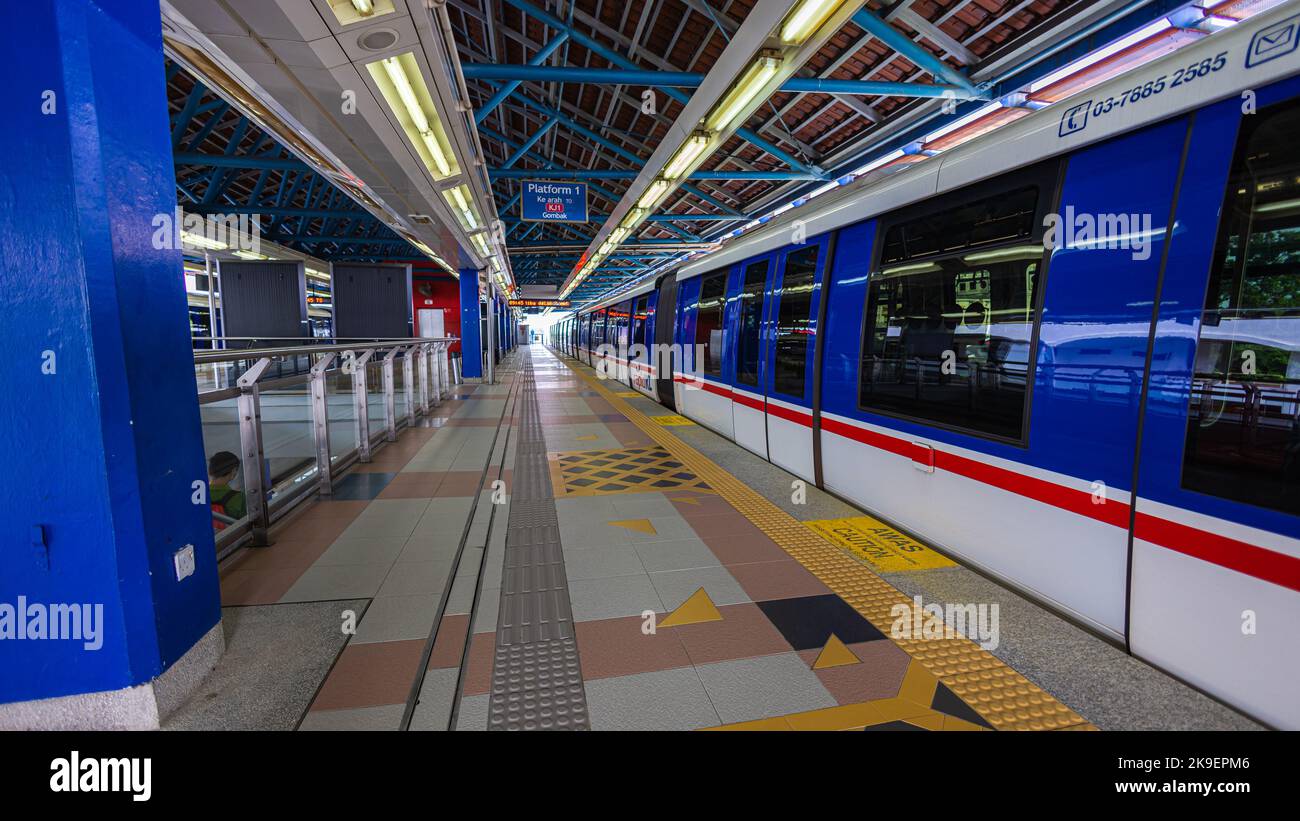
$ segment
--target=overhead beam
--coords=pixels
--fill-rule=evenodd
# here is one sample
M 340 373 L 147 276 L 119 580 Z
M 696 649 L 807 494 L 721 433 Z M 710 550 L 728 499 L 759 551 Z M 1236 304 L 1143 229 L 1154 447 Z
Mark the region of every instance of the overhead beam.
M 491 112 L 513 93 L 522 81 L 514 81 L 508 83 L 500 89 L 475 113 L 475 124 L 481 124 Z M 537 53 L 529 62 L 528 66 L 540 66 L 561 46 L 568 40 L 569 36 L 567 32 L 561 31 L 558 35 L 540 49 Z
M 565 32 L 576 42 L 621 68 L 632 70 L 639 70 L 638 66 L 630 60 L 556 17 L 523 0 L 502 0 L 508 4 L 559 31 Z M 749 129 L 742 128 L 735 131 L 736 135 L 797 170 L 818 173 L 819 169 L 809 167 L 791 155 Z M 690 100 L 689 95 L 668 87 L 665 91 L 666 95 L 684 105 Z
M 923 70 L 951 85 L 964 89 L 969 93 L 978 94 L 970 80 L 961 72 L 945 63 L 921 45 L 894 28 L 891 24 L 865 9 L 861 9 L 852 16 L 851 21 Z M 911 18 L 903 18 L 911 25 Z
M 505 81 L 561 82 L 685 88 L 698 88 L 705 79 L 704 73 L 555 66 L 462 64 L 462 70 L 466 79 Z M 982 94 L 954 70 L 955 75 L 963 81 L 959 84 L 943 85 L 880 81 L 844 80 L 815 77 L 790 77 L 778 88 L 780 92 L 837 94 L 867 96 L 920 97 L 954 97 L 960 99 L 983 98 Z M 925 50 L 899 34 L 915 50 Z M 906 56 L 915 63 L 921 57 Z M 881 20 L 880 25 L 893 29 Z M 931 58 L 934 63 L 941 64 L 937 59 Z

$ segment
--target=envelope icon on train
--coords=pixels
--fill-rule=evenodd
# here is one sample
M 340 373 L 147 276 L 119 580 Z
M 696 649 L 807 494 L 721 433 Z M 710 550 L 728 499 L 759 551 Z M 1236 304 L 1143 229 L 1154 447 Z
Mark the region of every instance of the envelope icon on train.
M 1247 54 L 1246 67 L 1250 68 L 1254 66 L 1294 52 L 1300 43 L 1300 17 L 1291 17 L 1256 33 L 1252 40 Z

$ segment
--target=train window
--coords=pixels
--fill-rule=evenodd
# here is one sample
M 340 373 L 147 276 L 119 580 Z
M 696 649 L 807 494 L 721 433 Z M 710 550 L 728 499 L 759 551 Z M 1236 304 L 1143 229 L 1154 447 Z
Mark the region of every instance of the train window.
M 992 245 L 1026 240 L 1035 233 L 1038 201 L 1038 187 L 1031 186 L 972 202 L 896 225 L 886 230 L 882 244 L 881 265 L 888 265 L 918 258 L 967 251 Z
M 786 258 L 779 294 L 778 315 L 775 330 L 775 347 L 773 385 L 775 392 L 796 397 L 804 397 L 806 365 L 810 339 L 815 332 L 810 314 L 817 262 L 820 248 L 814 245 L 789 254 Z
M 884 267 L 873 275 L 869 284 L 860 370 L 860 407 L 1019 441 L 1023 440 L 1024 411 L 1031 364 L 1031 348 L 1044 248 L 1040 242 L 1019 244 Z
M 1186 489 L 1300 515 L 1300 155 L 1294 136 L 1300 128 L 1300 104 L 1293 103 L 1243 119 L 1221 217 L 1221 224 L 1197 345 L 1186 435 L 1182 480 Z
M 642 345 L 646 344 L 646 331 L 648 296 L 641 296 L 635 303 L 632 320 L 632 343 L 638 345 Z
M 616 349 L 626 349 L 625 331 L 627 326 L 627 311 L 621 306 L 613 306 L 607 309 L 608 323 L 606 342 Z
M 767 275 L 769 266 L 768 260 L 751 263 L 746 269 L 739 299 L 739 310 L 736 379 L 737 383 L 757 388 L 759 384 L 760 338 Z
M 723 314 L 726 272 L 720 271 L 703 277 L 696 318 L 695 334 L 696 354 L 702 360 L 696 363 L 696 367 L 701 367 L 704 375 L 720 377 L 722 368 L 723 344 Z
M 606 321 L 607 313 L 605 309 L 601 309 L 593 314 L 592 326 L 593 326 L 591 347 L 593 351 L 606 341 Z

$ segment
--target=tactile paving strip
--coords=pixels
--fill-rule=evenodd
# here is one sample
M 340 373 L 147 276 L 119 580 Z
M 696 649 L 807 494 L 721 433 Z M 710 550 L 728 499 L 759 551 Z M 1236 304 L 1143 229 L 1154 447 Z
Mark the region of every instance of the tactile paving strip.
M 489 705 L 488 730 L 569 730 L 590 729 L 553 493 L 531 359 L 525 351 L 518 415 L 518 432 Z
M 668 450 L 756 526 L 888 637 L 894 620 L 890 609 L 897 604 L 911 605 L 910 598 L 756 492 L 605 387 L 598 380 L 564 362 L 657 444 Z M 1085 719 L 968 638 L 934 640 L 893 640 L 897 645 L 938 678 L 991 725 L 1000 730 L 1092 729 Z

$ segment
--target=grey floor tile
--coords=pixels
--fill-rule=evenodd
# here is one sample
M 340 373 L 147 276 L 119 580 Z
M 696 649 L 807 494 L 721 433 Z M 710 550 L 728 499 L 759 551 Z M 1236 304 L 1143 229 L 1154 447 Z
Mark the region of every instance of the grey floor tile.
M 628 493 L 618 494 L 611 497 L 614 508 L 619 518 L 675 517 L 679 516 L 674 506 L 662 492 L 650 492 L 646 493 Z
M 562 526 L 582 526 L 597 522 L 601 523 L 622 518 L 618 514 L 611 497 L 568 497 L 556 499 L 555 503 L 558 520 Z
M 718 566 L 654 572 L 649 575 L 667 611 L 673 610 L 702 587 L 716 605 L 738 604 L 752 601 L 748 595 L 725 567 Z
M 428 499 L 402 499 L 388 500 L 376 499 L 349 525 L 340 538 L 372 538 L 409 537 L 419 523 L 429 504 Z
M 376 595 L 378 598 L 427 594 L 440 594 L 447 581 L 452 560 L 448 557 L 439 560 L 425 561 L 399 562 L 393 565 Z
M 398 536 L 394 537 L 340 537 L 315 561 L 316 565 L 337 565 L 374 564 L 391 565 L 401 553 L 407 541 L 407 537 Z
M 447 606 L 446 613 L 451 614 L 468 614 L 472 608 L 476 578 L 472 576 L 458 576 L 453 583 Z
M 695 668 L 723 724 L 746 721 L 835 706 L 836 702 L 804 660 L 793 652 L 701 665 Z
M 436 668 L 428 670 L 422 683 L 419 697 L 412 715 L 410 729 L 414 731 L 446 731 L 459 670 L 455 668 Z
M 427 638 L 433 624 L 438 598 L 431 594 L 392 596 L 374 599 L 364 615 L 351 642 L 360 644 L 387 641 L 401 641 Z
M 430 500 L 415 528 L 415 534 L 427 535 L 454 534 L 458 542 L 472 505 L 472 499 L 468 497 L 441 497 Z
M 447 562 L 448 567 L 459 545 L 461 535 L 460 531 L 424 532 L 417 530 L 406 542 L 396 561 L 400 563 L 435 561 Z
M 611 545 L 611 546 L 569 550 L 564 552 L 565 571 L 570 582 L 577 580 L 605 578 L 645 574 L 646 570 L 634 548 L 628 545 Z
M 566 553 L 573 550 L 581 550 L 593 548 L 608 548 L 616 546 L 625 546 L 630 544 L 626 528 L 611 526 L 604 522 L 590 522 L 585 524 L 573 525 L 562 524 L 559 529 L 562 546 Z
M 473 633 L 490 632 L 496 631 L 500 604 L 500 588 L 491 588 L 485 586 L 480 592 L 476 609 Z
M 462 697 L 460 705 L 456 726 L 456 731 L 486 731 L 489 711 L 489 694 Z
M 597 579 L 571 580 L 569 585 L 572 608 L 575 620 L 584 621 L 639 615 L 648 610 L 663 612 L 663 605 L 648 575 L 639 575 Z
M 370 598 L 375 595 L 389 571 L 389 565 L 317 565 L 308 569 L 281 598 L 280 602 L 320 601 L 353 598 Z
M 706 544 L 698 538 L 651 542 L 633 545 L 646 571 L 651 572 L 669 571 L 721 566 L 720 562 Z
M 721 721 L 693 667 L 685 667 L 662 671 L 594 680 L 584 683 L 592 729 L 597 730 L 650 731 L 655 730 L 690 730 L 718 725 Z
M 405 704 L 397 704 L 353 709 L 314 711 L 307 713 L 299 727 L 302 731 L 329 731 L 352 730 L 364 731 L 387 730 L 398 730 L 404 710 Z

